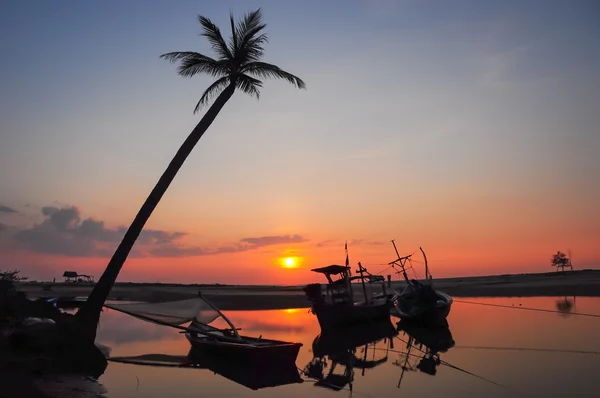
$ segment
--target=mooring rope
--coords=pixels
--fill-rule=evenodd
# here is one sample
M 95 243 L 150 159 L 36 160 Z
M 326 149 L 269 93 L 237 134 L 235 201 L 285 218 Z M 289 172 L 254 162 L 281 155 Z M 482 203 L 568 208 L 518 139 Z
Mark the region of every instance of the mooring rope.
M 555 349 L 547 348 L 538 348 L 516 347 L 509 347 L 487 346 L 455 346 L 451 349 L 462 349 L 485 350 L 512 351 L 522 351 L 543 352 L 558 353 L 579 354 L 600 355 L 600 351 L 574 350 Z
M 544 309 L 527 307 L 518 307 L 506 305 L 487 303 L 476 302 L 470 301 L 453 299 L 454 302 L 477 305 L 488 306 L 503 308 L 515 309 L 533 311 L 553 313 L 583 316 L 589 317 L 600 318 L 600 314 L 595 314 L 575 312 L 565 312 L 561 311 Z

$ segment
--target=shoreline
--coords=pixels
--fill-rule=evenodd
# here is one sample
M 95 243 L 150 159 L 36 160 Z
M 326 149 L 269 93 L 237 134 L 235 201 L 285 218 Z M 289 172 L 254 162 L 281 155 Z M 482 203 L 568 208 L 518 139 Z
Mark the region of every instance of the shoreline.
M 196 296 L 200 291 L 219 308 L 223 310 L 266 310 L 310 307 L 310 303 L 305 296 L 301 286 L 254 286 L 232 285 L 190 285 L 131 283 L 116 283 L 109 296 L 109 300 L 156 302 L 181 300 Z M 454 297 L 527 297 L 542 296 L 553 297 L 576 296 L 600 297 L 600 270 L 574 271 L 549 273 L 434 279 L 434 283 L 436 288 Z M 21 283 L 16 288 L 32 298 L 43 297 L 87 297 L 92 290 L 92 285 L 54 283 L 49 291 L 42 289 L 49 284 L 33 283 Z M 402 290 L 404 282 L 392 282 L 392 287 L 398 291 Z M 360 285 L 353 285 L 357 299 L 362 295 Z M 380 287 L 374 287 L 374 291 L 378 291 Z

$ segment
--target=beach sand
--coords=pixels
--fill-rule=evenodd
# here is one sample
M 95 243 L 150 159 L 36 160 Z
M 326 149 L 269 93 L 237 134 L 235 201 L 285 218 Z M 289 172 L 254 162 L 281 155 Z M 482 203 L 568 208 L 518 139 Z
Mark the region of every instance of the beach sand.
M 298 308 L 310 307 L 301 286 L 182 285 L 164 284 L 116 283 L 108 299 L 114 300 L 156 302 L 179 300 L 196 296 L 200 291 L 223 310 L 256 310 Z M 455 297 L 520 297 L 543 296 L 600 296 L 600 270 L 585 270 L 560 273 L 527 274 L 439 279 L 434 280 L 435 287 Z M 86 297 L 91 290 L 91 286 L 57 283 L 52 284 L 52 290 L 44 291 L 41 284 L 23 283 L 17 287 L 31 297 Z M 362 289 L 361 285 L 355 285 L 356 299 L 361 296 Z M 403 283 L 393 281 L 392 286 L 397 290 L 402 290 Z

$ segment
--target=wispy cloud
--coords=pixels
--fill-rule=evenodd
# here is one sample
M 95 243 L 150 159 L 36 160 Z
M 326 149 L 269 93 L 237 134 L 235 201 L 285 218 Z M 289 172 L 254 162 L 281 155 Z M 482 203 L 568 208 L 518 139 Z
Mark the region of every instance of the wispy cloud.
M 355 245 L 357 246 L 361 245 L 370 246 L 376 246 L 385 245 L 386 243 L 387 242 L 380 241 L 361 239 L 353 239 L 350 243 L 351 245 Z
M 120 227 L 112 228 L 105 226 L 104 222 L 90 218 L 82 219 L 80 209 L 76 206 L 66 206 L 61 208 L 54 206 L 46 206 L 41 209 L 44 220 L 40 223 L 27 228 L 13 229 L 9 239 L 2 239 L 2 245 L 12 245 L 22 249 L 40 253 L 55 254 L 76 257 L 106 257 L 110 256 L 126 232 L 126 227 Z M 213 248 L 187 245 L 181 241 L 188 233 L 177 231 L 173 232 L 151 229 L 146 229 L 141 232 L 131 253 L 131 257 L 182 257 L 211 255 L 242 252 L 269 246 L 307 242 L 307 238 L 297 234 L 255 237 L 247 237 L 231 244 Z M 0 223 L 0 231 L 5 235 L 9 230 L 6 225 Z
M 384 245 L 387 243 L 383 241 L 370 240 L 364 239 L 353 239 L 347 242 L 349 246 L 377 246 Z M 318 242 L 315 246 L 317 247 L 344 246 L 345 241 L 338 240 L 334 240 L 330 239 L 331 240 L 326 240 Z
M 484 54 L 482 62 L 482 72 L 479 78 L 479 83 L 482 87 L 486 88 L 502 90 L 512 87 L 516 82 L 516 77 L 514 74 L 514 70 L 521 58 L 527 52 L 528 45 L 521 45 L 507 51 Z
M 175 257 L 196 256 L 211 255 L 242 252 L 261 248 L 269 246 L 273 246 L 298 243 L 308 242 L 308 239 L 300 235 L 282 235 L 278 236 L 269 236 L 244 238 L 233 244 L 215 248 L 191 247 L 182 247 L 174 245 L 167 245 L 151 249 L 149 253 L 154 256 L 163 257 Z
M 284 235 L 280 236 L 267 236 L 255 238 L 245 238 L 240 240 L 241 243 L 246 244 L 255 248 L 266 246 L 283 244 L 300 243 L 308 241 L 309 240 L 299 235 Z
M 0 204 L 0 213 L 18 213 L 17 211 L 7 206 L 3 205 Z

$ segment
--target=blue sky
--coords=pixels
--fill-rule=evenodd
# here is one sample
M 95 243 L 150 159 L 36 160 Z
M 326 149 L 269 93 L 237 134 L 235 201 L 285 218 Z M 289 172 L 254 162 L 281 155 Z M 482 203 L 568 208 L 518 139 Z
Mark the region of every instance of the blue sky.
M 598 237 L 600 182 L 600 94 L 600 7 L 596 1 L 360 1 L 218 1 L 112 1 L 92 2 L 4 1 L 0 13 L 1 72 L 0 115 L 0 202 L 28 216 L 1 221 L 20 227 L 44 219 L 37 209 L 50 205 L 76 205 L 83 213 L 112 225 L 127 224 L 187 134 L 199 119 L 192 111 L 210 77 L 178 78 L 174 66 L 159 58 L 159 54 L 180 49 L 211 53 L 200 36 L 196 14 L 208 16 L 226 31 L 229 9 L 237 16 L 262 6 L 270 40 L 265 59 L 305 79 L 309 90 L 299 91 L 281 81 L 266 82 L 260 101 L 236 93 L 188 160 L 151 221 L 153 227 L 178 231 L 182 223 L 193 222 L 204 227 L 185 226 L 198 239 L 243 237 L 281 233 L 339 235 L 347 231 L 373 238 L 398 230 L 384 225 L 407 222 L 423 237 L 436 230 L 441 241 L 459 220 L 474 223 L 484 215 L 502 229 L 523 218 L 522 233 L 506 244 L 516 244 L 530 234 L 542 236 L 548 219 L 571 223 L 581 236 Z M 562 236 L 542 239 L 549 248 L 567 240 Z M 485 236 L 485 241 L 496 239 L 500 230 Z M 579 249 L 593 258 L 588 244 Z M 475 232 L 464 240 L 476 244 Z

